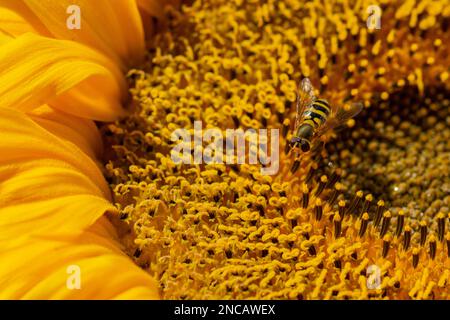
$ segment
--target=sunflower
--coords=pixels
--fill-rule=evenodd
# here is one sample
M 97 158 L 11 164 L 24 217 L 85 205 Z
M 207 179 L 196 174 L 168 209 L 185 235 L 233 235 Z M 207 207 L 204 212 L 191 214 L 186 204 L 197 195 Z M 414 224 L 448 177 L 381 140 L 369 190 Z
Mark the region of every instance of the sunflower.
M 137 267 L 122 251 L 116 231 L 105 215 L 117 211 L 112 204 L 110 190 L 101 172 L 102 141 L 94 121 L 112 121 L 125 114 L 124 106 L 127 98 L 127 85 L 124 75 L 130 67 L 140 65 L 145 57 L 146 40 L 151 38 L 155 20 L 164 16 L 162 2 L 141 0 L 99 1 L 17 1 L 1 0 L 0 5 L 0 115 L 0 148 L 1 152 L 0 169 L 1 190 L 0 219 L 1 262 L 0 273 L 0 299 L 146 299 L 159 297 L 155 281 L 145 272 Z M 80 10 L 80 29 L 67 28 L 68 8 L 76 4 Z M 80 283 L 71 283 L 70 275 L 80 277 Z
M 1 201 L 1 237 L 0 298 L 50 299 L 115 298 L 225 299 L 248 298 L 277 299 L 448 299 L 450 277 L 449 186 L 449 56 L 448 52 L 450 7 L 446 1 L 381 1 L 381 29 L 368 29 L 369 1 L 330 1 L 196 1 L 180 10 L 152 1 L 61 1 L 0 1 L 0 51 Z M 329 132 L 324 136 L 325 146 L 303 156 L 299 166 L 289 154 L 280 154 L 278 174 L 262 176 L 260 165 L 176 164 L 171 157 L 173 130 L 184 128 L 194 132 L 194 123 L 201 120 L 205 128 L 227 129 L 276 128 L 282 131 L 281 146 L 284 150 L 292 134 L 298 78 L 310 77 L 318 95 L 338 105 L 360 100 L 366 108 L 340 132 Z M 78 4 L 82 16 L 81 30 L 66 28 L 68 6 Z
M 450 61 L 448 51 L 450 6 L 444 1 L 381 1 L 381 29 L 367 28 L 369 1 L 254 1 L 196 1 L 179 12 L 171 12 L 167 31 L 157 34 L 145 64 L 129 73 L 134 111 L 127 118 L 101 127 L 109 151 L 105 174 L 113 192 L 113 200 L 119 210 L 113 223 L 120 229 L 127 253 L 157 280 L 163 298 L 178 299 L 448 299 L 450 240 L 448 229 L 449 207 L 449 116 L 448 81 Z M 227 129 L 255 129 L 276 128 L 282 132 L 280 146 L 283 151 L 292 135 L 298 80 L 308 76 L 316 89 L 316 95 L 336 104 L 363 103 L 364 109 L 357 117 L 348 121 L 346 130 L 324 134 L 325 146 L 302 156 L 299 164 L 282 151 L 279 160 L 279 171 L 273 175 L 262 175 L 258 165 L 218 163 L 175 163 L 171 155 L 175 145 L 171 134 L 179 128 L 196 132 L 195 122 L 200 120 L 204 129 L 219 129 L 225 137 Z M 191 149 L 193 155 L 209 146 L 205 143 Z

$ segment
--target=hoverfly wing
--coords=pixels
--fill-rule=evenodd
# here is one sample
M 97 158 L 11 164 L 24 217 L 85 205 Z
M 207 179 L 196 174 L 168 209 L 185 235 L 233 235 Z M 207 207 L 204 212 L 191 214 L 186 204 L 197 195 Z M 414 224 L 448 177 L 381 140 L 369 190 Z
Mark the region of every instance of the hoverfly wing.
M 356 103 L 352 103 L 348 109 L 344 108 L 340 108 L 336 113 L 336 119 L 337 119 L 339 123 L 343 124 L 347 122 L 350 119 L 354 117 L 360 113 L 363 108 L 363 104 L 360 102 L 354 102 Z
M 303 118 L 304 112 L 307 106 L 313 102 L 315 98 L 314 93 L 314 89 L 309 79 L 310 78 L 304 78 L 300 83 L 298 87 L 296 107 L 296 116 L 295 121 L 294 132 L 297 130 Z
M 329 119 L 318 129 L 317 134 L 318 137 L 322 135 L 326 132 L 330 130 L 343 125 L 350 119 L 356 116 L 363 109 L 363 105 L 360 101 L 352 104 L 347 108 L 341 106 L 336 112 L 336 113 L 331 115 Z

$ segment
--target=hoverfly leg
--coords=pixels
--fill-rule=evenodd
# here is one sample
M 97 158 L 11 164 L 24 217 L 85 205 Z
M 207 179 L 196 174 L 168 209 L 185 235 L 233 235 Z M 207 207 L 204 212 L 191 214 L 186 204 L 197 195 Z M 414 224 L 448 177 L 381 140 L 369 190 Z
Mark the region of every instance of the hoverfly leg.
M 298 169 L 300 165 L 300 160 L 296 159 L 293 163 L 292 167 L 291 168 L 291 173 L 294 174 L 295 174 L 295 173 Z
M 297 171 L 300 166 L 300 156 L 296 151 L 295 155 L 295 159 L 291 167 L 291 172 L 293 175 Z
M 285 154 L 288 155 L 292 149 L 292 147 L 289 141 L 286 141 L 285 150 Z

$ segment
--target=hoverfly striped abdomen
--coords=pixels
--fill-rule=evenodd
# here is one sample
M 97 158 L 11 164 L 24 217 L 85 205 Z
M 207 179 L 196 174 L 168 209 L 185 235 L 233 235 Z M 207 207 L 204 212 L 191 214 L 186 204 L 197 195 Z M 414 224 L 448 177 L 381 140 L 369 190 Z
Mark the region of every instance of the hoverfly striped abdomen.
M 309 124 L 315 128 L 320 127 L 327 119 L 331 112 L 331 108 L 328 102 L 324 99 L 317 99 L 312 103 L 310 107 L 305 110 L 303 123 Z

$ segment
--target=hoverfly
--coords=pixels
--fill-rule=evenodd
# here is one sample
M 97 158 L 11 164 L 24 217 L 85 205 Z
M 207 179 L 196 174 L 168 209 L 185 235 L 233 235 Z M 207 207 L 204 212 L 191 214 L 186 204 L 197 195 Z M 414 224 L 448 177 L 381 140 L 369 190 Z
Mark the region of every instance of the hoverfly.
M 293 136 L 289 142 L 290 151 L 294 151 L 296 159 L 291 169 L 293 173 L 297 170 L 300 164 L 299 159 L 300 153 L 305 153 L 310 151 L 313 144 L 324 134 L 328 131 L 344 124 L 350 119 L 356 116 L 362 110 L 363 106 L 360 102 L 354 103 L 347 107 L 340 107 L 336 108 L 330 105 L 327 100 L 315 97 L 314 90 L 309 78 L 304 78 L 299 85 L 296 104 L 296 116 Z

